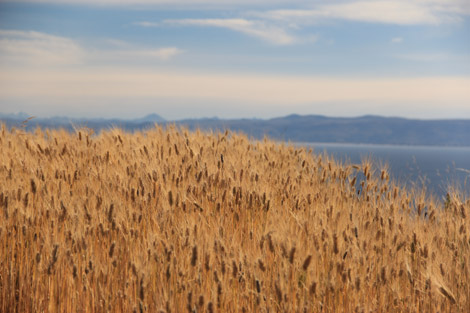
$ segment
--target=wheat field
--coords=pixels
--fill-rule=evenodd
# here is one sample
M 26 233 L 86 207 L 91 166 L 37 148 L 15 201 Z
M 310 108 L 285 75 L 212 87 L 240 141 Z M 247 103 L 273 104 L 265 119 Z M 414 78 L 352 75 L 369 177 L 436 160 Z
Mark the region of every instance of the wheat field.
M 446 203 L 439 203 L 419 190 L 406 190 L 392 182 L 387 171 L 366 160 L 361 164 L 341 164 L 325 155 L 319 155 L 305 149 L 268 140 L 254 141 L 241 134 L 192 132 L 174 127 L 159 128 L 133 133 L 113 129 L 97 134 L 88 129 L 80 129 L 72 133 L 61 130 L 40 130 L 27 132 L 2 126 L 0 141 L 0 312 L 340 312 L 470 312 L 470 202 L 457 192 L 451 193 Z

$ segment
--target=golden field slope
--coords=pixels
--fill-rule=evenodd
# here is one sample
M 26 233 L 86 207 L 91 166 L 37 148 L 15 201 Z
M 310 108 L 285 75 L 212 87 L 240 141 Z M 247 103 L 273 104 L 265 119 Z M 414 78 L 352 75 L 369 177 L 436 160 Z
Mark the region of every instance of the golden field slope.
M 408 192 L 392 184 L 386 171 L 375 171 L 369 162 L 358 165 L 339 164 L 325 156 L 314 155 L 304 149 L 277 144 L 271 141 L 253 142 L 244 136 L 230 133 L 214 134 L 159 128 L 134 134 L 111 130 L 93 136 L 85 129 L 75 132 L 37 130 L 34 134 L 2 127 L 0 138 L 0 312 L 378 312 L 470 312 L 470 203 L 454 193 L 444 207 L 425 198 L 424 193 Z

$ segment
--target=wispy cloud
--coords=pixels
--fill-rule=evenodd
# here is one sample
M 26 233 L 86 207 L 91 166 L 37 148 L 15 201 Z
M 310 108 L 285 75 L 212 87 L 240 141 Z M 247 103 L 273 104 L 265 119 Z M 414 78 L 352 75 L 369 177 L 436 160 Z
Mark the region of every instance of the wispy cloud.
M 318 23 L 323 21 L 332 19 L 357 21 L 364 22 L 403 25 L 436 24 L 447 22 L 453 22 L 461 20 L 459 14 L 463 14 L 467 10 L 462 6 L 450 5 L 453 1 L 449 1 L 446 3 L 437 4 L 433 1 L 420 0 L 404 1 L 356 1 L 314 6 L 312 9 L 299 9 L 273 10 L 258 14 L 268 19 L 279 20 L 291 20 L 300 23 Z
M 407 54 L 403 54 L 395 55 L 396 58 L 404 60 L 420 62 L 433 62 L 458 61 L 464 63 L 470 63 L 470 54 L 465 55 L 461 55 L 448 53 L 409 53 Z
M 391 39 L 391 42 L 395 44 L 398 44 L 403 42 L 405 40 L 401 37 L 395 37 Z
M 0 30 L 0 65 L 9 67 L 13 66 L 28 67 L 34 66 L 37 67 L 57 67 L 83 65 L 93 63 L 97 60 L 104 63 L 108 62 L 131 63 L 136 60 L 142 60 L 149 61 L 153 60 L 162 61 L 167 61 L 185 51 L 176 47 L 142 48 L 138 48 L 122 40 L 108 39 L 103 41 L 111 47 L 100 49 L 94 49 L 91 47 L 84 47 L 74 40 L 69 38 L 51 35 L 46 33 L 31 31 L 7 30 Z
M 151 59 L 156 59 L 164 61 L 170 60 L 172 58 L 184 52 L 184 50 L 174 47 L 164 47 L 166 48 L 143 50 L 130 50 L 112 51 L 102 52 L 102 53 L 116 57 L 130 59 L 136 59 L 140 58 Z
M 1 63 L 8 65 L 25 65 L 29 66 L 42 65 L 61 65 L 80 64 L 83 60 L 85 53 L 83 49 L 73 40 L 67 38 L 34 31 L 0 30 L 0 49 Z
M 362 0 L 358 1 L 352 0 L 338 0 L 327 3 L 316 1 L 307 4 L 300 1 L 297 9 L 262 10 L 262 5 L 258 11 L 245 11 L 232 18 L 187 18 L 166 20 L 154 22 L 150 21 L 141 21 L 133 24 L 145 27 L 162 27 L 169 24 L 184 26 L 215 27 L 223 28 L 242 33 L 278 45 L 287 45 L 305 42 L 311 42 L 316 40 L 316 35 L 301 34 L 303 29 L 307 26 L 334 20 L 343 20 L 359 22 L 389 24 L 406 26 L 419 25 L 435 25 L 446 23 L 462 21 L 464 15 L 470 15 L 470 4 L 463 0 L 395 0 L 391 1 L 381 0 Z M 399 38 L 394 38 L 391 42 L 396 43 L 401 42 Z M 264 4 L 264 1 L 254 1 L 254 3 Z M 287 6 L 287 2 L 279 1 Z
M 138 22 L 132 23 L 135 25 L 145 27 L 159 27 L 163 25 L 161 23 L 153 22 L 143 21 Z
M 227 19 L 183 19 L 165 20 L 164 23 L 169 24 L 185 26 L 201 26 L 225 28 L 259 38 L 277 45 L 287 45 L 295 42 L 296 38 L 288 33 L 284 28 L 258 20 L 249 20 L 241 18 L 231 18 Z M 147 23 L 149 26 L 151 23 Z

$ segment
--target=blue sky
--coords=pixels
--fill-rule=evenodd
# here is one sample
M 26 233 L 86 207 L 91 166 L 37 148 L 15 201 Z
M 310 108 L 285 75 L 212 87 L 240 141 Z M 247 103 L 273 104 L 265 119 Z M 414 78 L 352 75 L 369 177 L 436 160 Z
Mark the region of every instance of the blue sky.
M 169 1 L 155 0 L 63 0 L 0 1 L 0 111 L 5 113 L 22 111 L 39 116 L 61 115 L 95 117 L 139 117 L 149 113 L 157 113 L 168 119 L 213 116 L 229 118 L 250 117 L 268 118 L 293 113 L 338 116 L 355 116 L 367 114 L 421 118 L 470 118 L 470 2 L 466 0 L 350 1 L 180 0 Z

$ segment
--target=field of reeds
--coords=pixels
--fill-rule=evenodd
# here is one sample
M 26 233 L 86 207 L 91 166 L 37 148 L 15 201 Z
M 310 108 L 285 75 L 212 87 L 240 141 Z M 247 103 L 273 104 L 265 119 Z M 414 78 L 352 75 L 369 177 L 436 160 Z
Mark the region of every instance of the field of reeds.
M 95 134 L 85 128 L 73 132 L 37 129 L 34 133 L 0 128 L 0 312 L 361 312 L 470 312 L 470 202 L 457 193 L 451 193 L 445 203 L 435 202 L 420 191 L 406 191 L 392 182 L 387 171 L 365 161 L 361 164 L 340 164 L 324 155 L 316 155 L 302 148 L 276 143 L 269 140 L 253 141 L 241 134 L 189 132 L 183 129 L 159 128 L 130 134 L 117 129 Z

